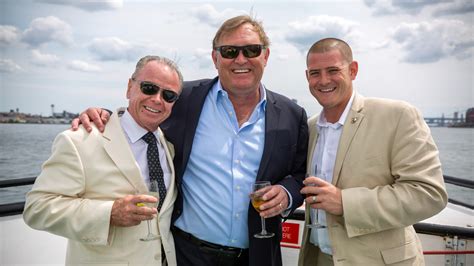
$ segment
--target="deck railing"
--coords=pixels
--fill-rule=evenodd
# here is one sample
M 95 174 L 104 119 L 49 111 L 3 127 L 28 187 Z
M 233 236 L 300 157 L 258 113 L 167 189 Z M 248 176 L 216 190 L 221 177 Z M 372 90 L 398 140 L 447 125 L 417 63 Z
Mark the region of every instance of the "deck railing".
M 418 223 L 413 226 L 418 233 L 424 233 L 444 236 L 447 235 L 455 235 L 470 238 L 474 238 L 474 229 L 470 228 L 466 228 L 424 223 Z M 4 204 L 0 204 L 0 217 L 22 214 L 24 207 L 24 201 L 21 202 L 17 202 Z M 21 178 L 6 180 L 0 180 L 0 188 L 15 187 L 19 186 L 30 185 L 34 183 L 36 177 L 29 177 L 25 178 Z M 474 189 L 474 181 L 470 180 L 453 177 L 444 175 L 445 183 L 451 184 L 471 189 Z M 304 211 L 300 210 L 296 210 L 288 219 L 304 221 Z M 474 209 L 473 205 L 469 203 L 457 201 L 449 198 L 449 202 L 469 208 Z

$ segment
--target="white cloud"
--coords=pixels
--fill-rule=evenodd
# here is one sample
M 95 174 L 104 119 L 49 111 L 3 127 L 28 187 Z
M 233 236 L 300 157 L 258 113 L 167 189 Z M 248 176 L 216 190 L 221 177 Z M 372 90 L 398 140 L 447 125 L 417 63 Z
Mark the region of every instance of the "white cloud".
M 445 57 L 454 56 L 461 58 L 466 57 L 472 59 L 472 50 L 474 46 L 473 30 L 471 25 L 467 25 L 463 22 L 458 20 L 434 20 L 433 22 L 403 23 L 393 29 L 391 34 L 393 41 L 399 44 L 403 49 L 403 61 L 414 63 L 425 63 L 438 61 Z
M 64 5 L 79 8 L 86 11 L 90 11 L 95 12 L 93 11 L 114 10 L 119 9 L 123 7 L 123 0 L 67 0 L 36 0 L 39 2 L 60 5 Z
M 323 38 L 332 37 L 343 39 L 349 43 L 354 42 L 359 38 L 360 34 L 357 30 L 358 23 L 343 18 L 324 15 L 320 16 L 311 16 L 304 20 L 291 22 L 289 24 L 289 30 L 286 34 L 285 38 L 299 50 L 303 53 L 316 41 Z
M 392 6 L 393 6 L 403 11 L 414 12 L 416 13 L 422 10 L 423 8 L 435 5 L 442 3 L 452 2 L 454 0 L 402 0 L 392 0 Z
M 14 43 L 19 38 L 20 34 L 19 30 L 16 27 L 7 25 L 0 25 L 0 44 L 7 45 Z
M 52 66 L 58 62 L 59 62 L 59 57 L 53 54 L 41 53 L 39 50 L 35 49 L 31 51 L 31 60 L 33 64 L 40 66 Z
M 71 26 L 65 22 L 58 18 L 54 16 L 50 16 L 46 17 L 40 17 L 35 19 L 31 22 L 30 27 L 23 32 L 22 40 L 28 44 L 34 47 L 38 46 L 45 43 L 52 42 L 57 42 L 68 45 L 72 43 L 72 33 Z
M 474 1 L 470 0 L 455 0 L 454 3 L 448 3 L 441 5 L 437 8 L 435 9 L 434 14 L 435 15 L 448 15 L 463 14 L 470 13 L 474 12 Z
M 97 72 L 101 71 L 101 69 L 100 67 L 80 60 L 73 60 L 68 64 L 68 68 L 72 70 L 83 72 Z
M 22 70 L 22 68 L 10 59 L 0 59 L 0 72 L 4 73 L 11 72 L 15 72 L 21 70 Z
M 105 38 L 95 38 L 88 47 L 89 51 L 93 53 L 99 60 L 106 61 L 117 61 L 121 60 L 134 61 L 142 55 L 144 51 L 146 51 L 145 47 L 140 45 L 134 44 L 129 43 L 117 37 L 109 37 Z
M 214 67 L 211 56 L 211 53 L 209 49 L 197 48 L 194 52 L 192 57 L 192 61 L 196 62 L 200 68 L 212 68 Z
M 364 0 L 365 5 L 372 9 L 374 15 L 408 14 L 415 15 L 427 9 L 433 12 L 434 15 L 445 15 L 462 14 L 474 12 L 474 2 L 471 0 Z
M 191 15 L 202 23 L 204 23 L 216 28 L 220 26 L 223 22 L 231 17 L 238 15 L 246 14 L 247 12 L 240 10 L 230 9 L 226 9 L 220 12 L 215 9 L 213 5 L 209 4 L 205 4 L 191 10 Z

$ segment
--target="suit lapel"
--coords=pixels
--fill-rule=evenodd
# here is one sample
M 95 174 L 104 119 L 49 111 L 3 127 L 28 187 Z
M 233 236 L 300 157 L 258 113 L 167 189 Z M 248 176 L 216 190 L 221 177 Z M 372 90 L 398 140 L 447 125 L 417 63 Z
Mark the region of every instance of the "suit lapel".
M 340 140 L 337 152 L 336 160 L 334 168 L 332 184 L 335 185 L 337 184 L 342 167 L 346 156 L 352 141 L 361 123 L 364 118 L 363 110 L 364 104 L 364 99 L 360 94 L 356 94 L 354 98 L 353 103 L 347 117 L 343 127 L 343 131 Z
M 167 193 L 161 209 L 162 214 L 167 208 L 172 208 L 173 206 L 174 201 L 176 197 L 175 188 L 176 184 L 175 177 L 175 170 L 173 165 L 174 149 L 173 145 L 165 139 L 163 132 L 159 129 L 157 130 L 160 131 L 159 137 L 160 135 L 160 142 L 162 143 L 166 153 L 167 160 L 168 166 L 171 171 L 171 178 L 169 186 L 167 189 Z
M 124 109 L 118 109 L 112 116 L 106 126 L 103 134 L 104 142 L 104 148 L 105 150 L 117 167 L 135 188 L 138 192 L 143 193 L 148 190 L 141 176 L 141 173 L 128 143 L 121 127 L 118 115 Z
M 184 172 L 185 167 L 188 162 L 194 138 L 198 124 L 200 115 L 201 114 L 206 97 L 213 85 L 217 82 L 218 78 L 216 77 L 211 81 L 206 83 L 202 83 L 192 89 L 189 96 L 190 101 L 187 101 L 188 105 L 186 111 L 186 129 L 184 133 L 183 148 L 183 156 L 182 165 L 178 167 L 183 171 L 180 173 L 181 177 Z
M 264 173 L 270 161 L 271 156 L 273 149 L 276 145 L 275 140 L 276 142 L 276 135 L 279 124 L 280 114 L 281 110 L 273 96 L 273 95 L 270 91 L 266 90 L 267 96 L 268 101 L 267 102 L 265 116 L 265 140 L 264 149 L 261 162 L 259 168 L 257 176 L 257 180 L 260 180 L 264 175 Z
M 312 163 L 315 152 L 315 149 L 317 141 L 319 134 L 317 130 L 316 129 L 316 124 L 318 120 L 319 116 L 314 116 L 308 120 L 309 137 L 307 157 L 307 173 L 310 174 L 312 170 L 313 170 L 311 165 Z

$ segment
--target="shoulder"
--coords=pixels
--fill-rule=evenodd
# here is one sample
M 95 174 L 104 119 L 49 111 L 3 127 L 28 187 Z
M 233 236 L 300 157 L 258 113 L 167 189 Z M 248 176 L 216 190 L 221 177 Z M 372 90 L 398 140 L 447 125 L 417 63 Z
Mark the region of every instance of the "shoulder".
M 184 81 L 183 86 L 183 90 L 187 90 L 192 89 L 196 87 L 201 87 L 209 84 L 210 83 L 214 82 L 215 79 L 197 79 L 199 80 Z
M 406 116 L 410 117 L 414 119 L 421 119 L 422 115 L 420 111 L 413 105 L 407 102 L 399 100 L 388 99 L 382 98 L 372 98 L 364 98 L 364 113 L 371 116 L 386 117 L 393 119 L 399 119 Z
M 302 107 L 297 104 L 295 99 L 290 99 L 286 96 L 280 94 L 267 89 L 266 88 L 267 100 L 269 103 L 274 104 L 280 107 L 281 108 L 293 110 L 300 112 L 305 111 Z

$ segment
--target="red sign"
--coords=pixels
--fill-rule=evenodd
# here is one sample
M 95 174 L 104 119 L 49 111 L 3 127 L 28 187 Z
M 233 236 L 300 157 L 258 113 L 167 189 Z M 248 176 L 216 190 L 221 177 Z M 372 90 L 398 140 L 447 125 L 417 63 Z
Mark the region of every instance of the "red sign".
M 281 242 L 294 244 L 298 244 L 299 242 L 299 229 L 300 225 L 296 223 L 288 223 L 286 222 L 282 224 L 282 238 Z

